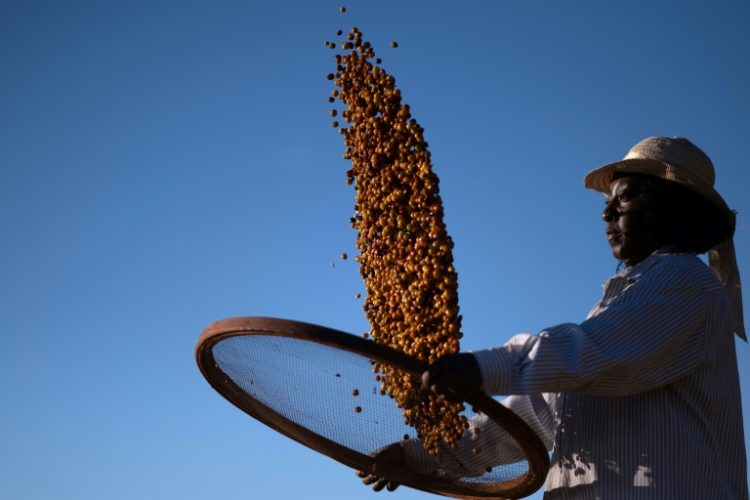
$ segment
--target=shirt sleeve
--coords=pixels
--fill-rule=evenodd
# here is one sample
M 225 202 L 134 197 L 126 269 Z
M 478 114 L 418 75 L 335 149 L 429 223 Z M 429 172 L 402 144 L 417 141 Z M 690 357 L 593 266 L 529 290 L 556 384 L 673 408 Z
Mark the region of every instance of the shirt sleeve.
M 705 358 L 705 331 L 707 296 L 689 271 L 678 265 L 665 264 L 643 275 L 608 303 L 600 307 L 599 312 L 580 324 L 566 323 L 548 329 L 536 335 L 518 334 L 502 347 L 475 352 L 482 374 L 484 392 L 491 394 L 524 394 L 546 392 L 577 392 L 595 395 L 622 396 L 647 391 L 670 383 L 693 371 Z
M 479 476 L 486 472 L 486 468 L 515 463 L 525 459 L 525 455 L 511 436 L 501 427 L 495 424 L 485 414 L 479 414 L 470 419 L 470 425 L 454 450 L 445 449 L 440 455 L 432 456 L 427 453 L 419 440 L 411 440 L 403 443 L 407 462 L 416 472 L 444 477 L 449 479 L 463 477 Z M 551 451 L 554 440 L 554 407 L 556 403 L 557 394 L 512 395 L 501 402 L 520 417 L 535 433 L 542 441 L 547 449 Z

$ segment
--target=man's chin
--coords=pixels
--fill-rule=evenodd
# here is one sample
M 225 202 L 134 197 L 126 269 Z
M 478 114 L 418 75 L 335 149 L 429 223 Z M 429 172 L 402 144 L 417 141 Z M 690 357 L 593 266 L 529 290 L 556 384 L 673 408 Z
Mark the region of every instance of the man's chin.
M 617 244 L 616 245 L 612 245 L 611 250 L 612 255 L 616 260 L 621 261 L 625 260 L 622 250 L 622 246 Z

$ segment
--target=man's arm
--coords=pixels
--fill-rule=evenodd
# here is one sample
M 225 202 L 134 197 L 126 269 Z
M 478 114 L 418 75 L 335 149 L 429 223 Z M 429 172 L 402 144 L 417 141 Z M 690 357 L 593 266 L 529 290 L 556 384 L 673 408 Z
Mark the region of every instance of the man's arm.
M 485 415 L 479 414 L 469 420 L 470 425 L 459 442 L 456 450 L 444 449 L 440 455 L 434 456 L 428 454 L 418 440 L 407 441 L 403 443 L 405 454 L 406 466 L 418 472 L 450 478 L 478 476 L 486 473 L 486 468 L 515 463 L 525 459 L 525 455 L 511 436 Z M 552 449 L 555 428 L 554 411 L 557 395 L 553 394 L 513 395 L 502 402 L 522 419 L 542 441 L 548 450 Z
M 580 324 L 567 323 L 545 330 L 538 335 L 518 334 L 502 347 L 474 353 L 480 366 L 484 391 L 493 394 L 521 394 L 543 392 L 582 392 L 595 395 L 621 396 L 644 392 L 670 383 L 690 373 L 705 359 L 705 327 L 708 304 L 707 294 L 690 272 L 679 265 L 682 261 L 675 261 L 648 274 L 614 299 L 602 311 Z

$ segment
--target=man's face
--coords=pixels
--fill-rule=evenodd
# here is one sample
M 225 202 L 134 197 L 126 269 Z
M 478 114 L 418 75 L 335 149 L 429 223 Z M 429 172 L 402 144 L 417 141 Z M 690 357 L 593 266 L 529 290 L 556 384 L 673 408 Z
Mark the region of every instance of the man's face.
M 632 266 L 641 261 L 661 246 L 660 237 L 649 217 L 646 216 L 647 208 L 647 203 L 642 194 L 643 179 L 638 177 L 620 177 L 610 182 L 610 187 L 602 217 L 606 224 L 606 237 L 611 247 L 613 256 L 617 259 L 625 262 L 628 266 Z

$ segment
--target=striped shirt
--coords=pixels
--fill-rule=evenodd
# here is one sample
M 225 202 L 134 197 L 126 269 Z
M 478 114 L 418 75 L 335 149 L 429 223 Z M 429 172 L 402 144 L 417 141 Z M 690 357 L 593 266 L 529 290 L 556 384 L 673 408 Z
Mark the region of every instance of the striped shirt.
M 501 347 L 475 352 L 482 374 L 484 392 L 494 395 L 513 395 L 504 401 L 535 430 L 552 452 L 551 467 L 547 479 L 544 499 L 748 499 L 747 474 L 738 375 L 730 304 L 725 290 L 712 271 L 693 254 L 672 254 L 659 250 L 640 263 L 619 273 L 604 284 L 604 295 L 582 324 L 565 323 L 545 330 L 537 335 L 518 334 Z M 500 454 L 502 442 L 475 443 Z

